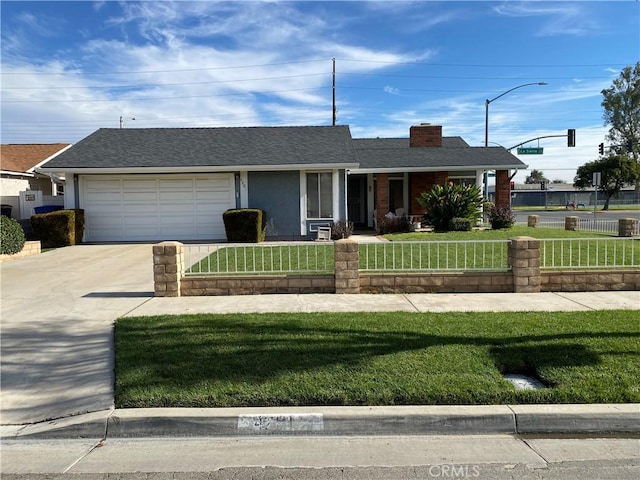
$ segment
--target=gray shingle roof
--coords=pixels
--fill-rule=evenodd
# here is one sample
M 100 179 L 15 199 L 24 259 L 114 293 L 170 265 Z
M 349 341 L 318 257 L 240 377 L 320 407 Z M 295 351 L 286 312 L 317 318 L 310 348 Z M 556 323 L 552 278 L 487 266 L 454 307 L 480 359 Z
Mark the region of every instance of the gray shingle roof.
M 449 167 L 457 169 L 483 167 L 526 168 L 525 164 L 505 149 L 501 147 L 471 147 L 459 137 L 443 137 L 443 147 L 409 147 L 409 139 L 358 139 L 354 140 L 359 168 L 364 170 L 379 169 L 393 169 L 400 170 L 409 168 L 435 170 L 440 169 L 445 170 Z
M 525 164 L 502 147 L 470 147 L 461 137 L 443 137 L 443 147 L 409 147 L 409 138 L 352 139 L 348 126 L 289 126 L 285 127 L 168 128 L 155 128 L 99 129 L 44 165 L 44 169 L 51 171 L 60 170 L 105 169 L 184 168 L 210 167 L 231 168 L 236 166 L 285 168 L 290 165 L 344 165 L 352 168 L 357 162 L 362 170 L 380 169 L 401 171 L 408 168 L 427 170 L 482 167 L 525 168 Z
M 355 149 L 374 148 L 409 148 L 409 138 L 359 138 L 354 140 Z M 468 143 L 458 136 L 454 137 L 443 137 L 443 141 L 442 148 L 460 148 L 469 147 Z
M 100 129 L 79 142 L 68 150 L 43 166 L 47 169 L 168 167 L 228 166 L 274 166 L 278 165 L 355 163 L 355 155 L 349 126 L 296 126 L 292 127 L 254 127 L 202 128 Z

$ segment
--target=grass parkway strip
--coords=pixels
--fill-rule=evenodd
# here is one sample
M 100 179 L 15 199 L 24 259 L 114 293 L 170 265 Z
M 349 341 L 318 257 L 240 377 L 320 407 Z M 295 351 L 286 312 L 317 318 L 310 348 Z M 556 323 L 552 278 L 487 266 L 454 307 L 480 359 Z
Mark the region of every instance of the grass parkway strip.
M 598 311 L 594 312 L 540 313 L 334 313 L 197 315 L 120 318 L 116 323 L 116 407 L 214 407 L 247 406 L 489 404 L 522 403 L 619 403 L 640 402 L 640 324 L 637 311 Z M 517 390 L 501 376 L 505 373 L 533 373 L 549 387 L 539 390 Z

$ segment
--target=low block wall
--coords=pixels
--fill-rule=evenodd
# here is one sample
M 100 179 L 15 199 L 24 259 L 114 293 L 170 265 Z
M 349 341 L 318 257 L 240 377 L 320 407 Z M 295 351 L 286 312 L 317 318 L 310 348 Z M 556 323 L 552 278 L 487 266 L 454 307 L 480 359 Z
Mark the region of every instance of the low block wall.
M 4 254 L 0 256 L 0 263 L 7 261 L 26 257 L 39 254 L 41 253 L 41 241 L 27 241 L 21 251 L 15 254 L 11 255 Z
M 434 273 L 404 273 L 360 274 L 360 293 L 490 293 L 513 292 L 513 278 L 511 272 L 455 273 L 447 273 L 438 272 Z
M 596 270 L 554 270 L 540 271 L 540 241 L 530 237 L 516 237 L 510 240 L 508 251 L 509 270 L 493 272 L 404 272 L 374 273 L 360 271 L 358 267 L 358 247 L 356 242 L 346 239 L 335 242 L 335 274 L 302 275 L 294 274 L 272 275 L 184 276 L 184 246 L 177 242 L 164 242 L 153 246 L 155 295 L 171 297 L 184 296 L 248 295 L 286 293 L 296 294 L 315 293 L 355 294 L 362 293 L 499 293 L 503 292 L 532 293 L 543 291 L 581 291 L 640 290 L 640 270 L 618 270 L 614 271 Z
M 550 292 L 559 291 L 574 292 L 629 290 L 631 291 L 640 290 L 640 272 L 632 270 L 626 270 L 606 271 L 602 270 L 584 271 L 560 270 L 556 271 L 545 271 L 541 272 L 541 291 Z
M 283 275 L 281 276 L 242 276 L 190 277 L 183 277 L 180 286 L 180 292 L 182 296 L 193 296 L 250 295 L 283 293 L 292 294 L 325 293 L 335 293 L 335 280 L 333 275 Z

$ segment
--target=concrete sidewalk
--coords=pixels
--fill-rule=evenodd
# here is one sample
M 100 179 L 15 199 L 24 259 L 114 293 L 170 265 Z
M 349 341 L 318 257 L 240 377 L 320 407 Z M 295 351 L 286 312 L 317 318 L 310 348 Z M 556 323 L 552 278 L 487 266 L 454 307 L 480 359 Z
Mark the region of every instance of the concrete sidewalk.
M 319 294 L 285 294 L 246 296 L 196 297 L 181 297 L 177 298 L 155 297 L 145 302 L 128 312 L 125 316 L 147 316 L 169 314 L 226 313 L 319 312 L 387 312 L 392 311 L 427 312 L 472 311 L 478 312 L 555 311 L 578 311 L 624 309 L 631 310 L 640 309 L 640 291 L 619 291 L 617 292 L 552 292 L 524 294 L 520 293 L 452 294 L 371 294 L 349 295 Z
M 136 426 L 140 434 L 149 434 L 150 419 L 163 418 L 160 432 L 171 431 L 170 426 L 205 422 L 204 418 L 224 418 L 228 424 L 237 426 L 238 418 L 230 419 L 219 408 L 200 418 L 196 408 L 188 414 L 175 410 L 151 412 L 113 410 L 113 323 L 118 317 L 194 313 L 279 312 L 354 312 L 389 311 L 430 312 L 465 311 L 578 311 L 609 309 L 640 309 L 640 292 L 617 292 L 504 294 L 275 295 L 226 297 L 153 298 L 151 245 L 83 245 L 58 249 L 36 256 L 1 264 L 2 298 L 1 306 L 2 402 L 2 433 L 7 436 L 67 430 L 81 436 L 83 427 L 103 436 L 108 425 L 112 433 L 127 426 Z M 526 417 L 534 424 L 545 418 L 548 425 L 575 431 L 586 428 L 588 416 L 598 425 L 593 431 L 625 430 L 630 425 L 633 431 L 640 432 L 640 406 L 603 406 L 600 413 L 585 406 L 549 406 L 531 410 L 533 417 L 522 416 L 524 407 L 495 406 L 505 423 L 497 427 L 486 407 L 468 407 L 472 413 L 461 415 L 460 407 L 441 407 L 437 416 L 425 407 L 417 417 L 406 409 L 390 412 L 384 408 L 375 411 L 381 414 L 352 417 L 360 432 L 372 428 L 372 417 L 382 426 L 395 426 L 401 430 L 414 422 L 420 425 L 469 425 L 469 417 L 479 421 L 483 432 L 517 431 L 516 425 L 522 427 Z M 268 419 L 290 416 L 291 409 L 263 412 L 270 423 L 279 425 Z M 325 411 L 305 409 L 293 413 L 322 414 L 323 428 L 333 422 Z M 346 422 L 350 407 L 330 413 Z

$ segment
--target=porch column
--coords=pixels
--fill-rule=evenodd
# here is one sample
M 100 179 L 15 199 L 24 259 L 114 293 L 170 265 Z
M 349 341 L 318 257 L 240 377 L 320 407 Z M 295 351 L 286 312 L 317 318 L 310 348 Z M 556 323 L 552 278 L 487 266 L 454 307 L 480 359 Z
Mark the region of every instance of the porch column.
M 388 174 L 376 174 L 376 203 L 375 207 L 376 211 L 377 226 L 381 225 L 385 216 L 389 210 L 389 183 Z
M 496 170 L 495 183 L 496 181 L 495 190 L 495 202 L 496 207 L 511 206 L 511 194 L 510 181 L 509 170 Z

